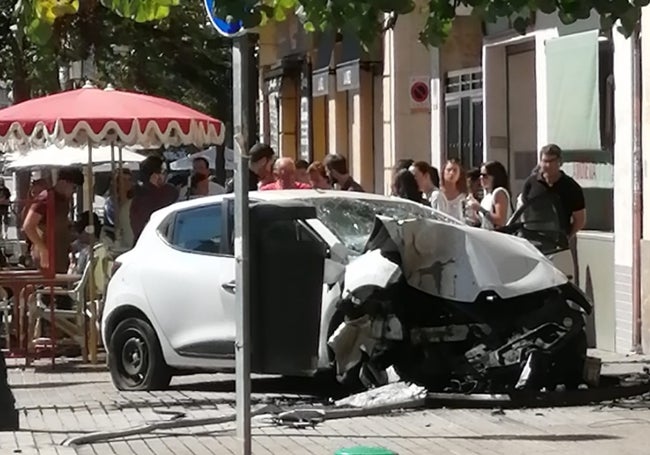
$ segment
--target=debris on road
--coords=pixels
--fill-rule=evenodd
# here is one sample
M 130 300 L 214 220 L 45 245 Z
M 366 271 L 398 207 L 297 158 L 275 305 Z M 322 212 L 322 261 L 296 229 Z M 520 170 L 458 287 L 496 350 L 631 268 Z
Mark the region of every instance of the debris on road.
M 297 427 L 313 426 L 326 420 L 349 418 L 385 414 L 398 410 L 422 408 L 425 406 L 427 393 L 426 389 L 417 385 L 398 382 L 355 394 L 335 402 L 333 407 L 327 407 L 306 409 L 302 408 L 277 414 L 273 419 L 275 423 Z
M 280 425 L 289 426 L 293 428 L 299 428 L 314 427 L 325 420 L 326 414 L 323 409 L 298 409 L 290 411 L 282 412 L 272 417 L 272 422 Z
M 413 384 L 408 384 L 404 382 L 397 382 L 346 397 L 335 402 L 336 407 L 372 408 L 379 406 L 409 405 L 415 403 L 423 403 L 427 395 L 427 390 L 423 387 Z
M 121 430 L 102 432 L 97 432 L 75 437 L 69 438 L 63 441 L 61 445 L 66 446 L 76 446 L 86 444 L 91 444 L 121 438 L 125 438 L 130 436 L 147 434 L 159 430 L 177 429 L 186 427 L 216 425 L 228 423 L 236 421 L 236 414 L 228 414 L 215 417 L 199 418 L 179 418 L 175 415 L 169 420 L 160 421 Z M 271 411 L 275 411 L 276 408 L 272 406 L 264 406 L 251 411 L 251 417 L 267 414 Z

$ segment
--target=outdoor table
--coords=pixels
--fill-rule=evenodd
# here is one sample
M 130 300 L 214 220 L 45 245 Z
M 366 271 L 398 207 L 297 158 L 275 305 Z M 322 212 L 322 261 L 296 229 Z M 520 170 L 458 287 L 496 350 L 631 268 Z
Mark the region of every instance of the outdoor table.
M 12 310 L 12 318 L 11 327 L 7 336 L 7 343 L 6 350 L 9 357 L 18 357 L 24 354 L 21 349 L 19 341 L 20 337 L 18 321 L 19 321 L 19 307 L 18 303 L 19 297 L 23 290 L 26 283 L 25 279 L 42 277 L 42 273 L 38 270 L 34 269 L 15 268 L 0 270 L 0 286 L 10 289 L 13 294 L 14 304 Z M 14 346 L 11 342 L 11 334 L 14 333 L 17 342 Z

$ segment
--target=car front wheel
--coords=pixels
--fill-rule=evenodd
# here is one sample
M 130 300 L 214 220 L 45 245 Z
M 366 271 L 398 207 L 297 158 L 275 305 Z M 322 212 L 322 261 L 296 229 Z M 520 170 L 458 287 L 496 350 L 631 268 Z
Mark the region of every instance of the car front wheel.
M 156 390 L 167 389 L 171 380 L 171 373 L 169 368 L 165 363 L 159 341 L 153 328 L 148 322 L 138 318 L 129 318 L 119 323 L 110 339 L 109 358 L 109 367 L 113 383 L 118 390 L 129 391 Z

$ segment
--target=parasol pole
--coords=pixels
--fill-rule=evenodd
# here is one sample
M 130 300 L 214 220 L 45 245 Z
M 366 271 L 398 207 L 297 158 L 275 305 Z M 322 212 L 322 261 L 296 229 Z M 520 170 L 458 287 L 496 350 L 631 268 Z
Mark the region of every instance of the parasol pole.
M 118 171 L 119 175 L 118 182 L 118 194 L 121 195 L 122 188 L 122 184 L 123 160 L 123 147 L 120 143 L 118 146 Z M 125 201 L 120 201 L 120 210 L 117 211 L 115 215 L 116 237 L 116 242 L 119 248 L 122 248 L 121 244 L 122 236 L 122 232 L 119 226 L 120 220 L 121 204 L 126 203 L 126 199 Z
M 116 173 L 115 160 L 115 147 L 114 142 L 111 142 L 111 182 L 110 189 L 113 207 L 114 211 L 113 216 L 115 243 L 118 244 L 119 237 L 118 233 L 119 219 L 120 205 L 119 207 L 120 181 L 119 174 Z M 118 167 L 118 172 L 122 172 L 121 171 Z
M 95 302 L 96 296 L 94 268 L 95 264 L 94 249 L 94 238 L 95 234 L 94 229 L 94 193 L 92 149 L 92 143 L 88 140 L 88 187 L 89 209 L 89 222 L 87 230 L 90 235 L 89 268 L 88 295 L 90 314 L 90 322 L 88 344 L 86 347 L 87 352 L 90 352 L 90 360 L 92 364 L 97 364 L 97 358 L 96 319 L 96 311 Z M 85 321 L 85 308 L 83 308 L 83 316 Z

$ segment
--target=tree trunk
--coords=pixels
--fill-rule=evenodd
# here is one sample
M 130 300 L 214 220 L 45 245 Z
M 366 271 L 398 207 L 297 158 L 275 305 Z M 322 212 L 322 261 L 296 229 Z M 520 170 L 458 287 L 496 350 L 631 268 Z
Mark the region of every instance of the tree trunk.
M 24 55 L 15 39 L 11 39 L 12 56 L 14 65 L 14 72 L 12 80 L 13 104 L 18 104 L 31 98 L 31 89 L 29 76 L 25 67 Z
M 27 71 L 26 71 L 23 53 L 15 40 L 13 38 L 11 43 L 14 66 L 14 72 L 12 80 L 13 104 L 18 104 L 31 98 L 31 86 Z M 16 221 L 17 234 L 19 239 L 24 240 L 25 236 L 21 229 L 23 221 L 20 216 L 23 208 L 27 202 L 31 178 L 31 171 L 20 171 L 15 173 L 14 186 L 16 194 L 16 213 L 18 214 Z

